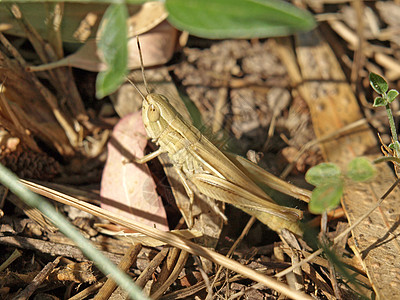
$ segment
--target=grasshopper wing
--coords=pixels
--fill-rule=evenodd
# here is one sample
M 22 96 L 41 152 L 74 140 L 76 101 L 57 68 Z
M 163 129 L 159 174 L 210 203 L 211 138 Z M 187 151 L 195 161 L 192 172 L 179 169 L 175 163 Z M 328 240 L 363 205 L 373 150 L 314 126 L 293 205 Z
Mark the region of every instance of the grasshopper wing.
M 287 195 L 306 202 L 309 202 L 311 195 L 311 191 L 301 188 L 289 183 L 274 175 L 268 172 L 262 168 L 248 160 L 238 155 L 227 152 L 223 153 L 243 172 L 249 177 L 256 182 L 260 182 L 264 183 L 269 187 Z

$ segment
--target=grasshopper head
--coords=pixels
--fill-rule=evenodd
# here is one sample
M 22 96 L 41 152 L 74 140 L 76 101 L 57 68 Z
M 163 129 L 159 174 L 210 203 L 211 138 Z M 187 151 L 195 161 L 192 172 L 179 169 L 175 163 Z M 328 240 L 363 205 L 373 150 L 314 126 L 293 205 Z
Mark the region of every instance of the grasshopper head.
M 157 140 L 164 131 L 174 119 L 177 113 L 171 105 L 166 97 L 160 94 L 150 93 L 144 98 L 142 105 L 142 116 L 144 125 L 147 133 L 150 138 Z

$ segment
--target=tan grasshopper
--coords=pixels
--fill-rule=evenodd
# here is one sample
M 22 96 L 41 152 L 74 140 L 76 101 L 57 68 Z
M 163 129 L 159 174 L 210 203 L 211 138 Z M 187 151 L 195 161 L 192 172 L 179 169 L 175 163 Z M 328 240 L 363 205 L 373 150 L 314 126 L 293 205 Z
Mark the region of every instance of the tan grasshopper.
M 266 184 L 275 189 L 287 194 L 306 201 L 309 199 L 310 193 L 287 183 L 280 179 L 268 173 L 258 166 L 239 156 L 224 153 L 211 142 L 195 127 L 181 116 L 163 95 L 149 92 L 147 86 L 142 62 L 142 74 L 147 93 L 147 95 L 143 95 L 141 91 L 135 86 L 143 99 L 142 106 L 142 117 L 147 134 L 159 148 L 153 152 L 135 161 L 139 163 L 144 163 L 163 153 L 167 153 L 173 164 L 180 178 L 189 197 L 191 206 L 193 204 L 194 194 L 188 182 L 192 182 L 200 192 L 211 198 L 233 205 L 254 216 L 272 229 L 278 232 L 284 228 L 298 234 L 302 233 L 299 223 L 303 213 L 297 209 L 277 205 L 252 179 L 266 180 Z

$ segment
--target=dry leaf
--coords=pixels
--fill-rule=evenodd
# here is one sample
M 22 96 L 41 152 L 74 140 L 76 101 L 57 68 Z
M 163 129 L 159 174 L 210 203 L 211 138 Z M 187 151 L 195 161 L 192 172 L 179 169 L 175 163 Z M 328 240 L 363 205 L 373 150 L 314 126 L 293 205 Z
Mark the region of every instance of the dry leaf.
M 103 173 L 101 184 L 101 192 L 102 202 L 101 207 L 123 216 L 157 228 L 161 230 L 168 230 L 168 224 L 165 210 L 162 202 L 156 191 L 156 186 L 151 176 L 147 165 L 138 165 L 127 161 L 134 157 L 142 157 L 147 143 L 146 133 L 142 123 L 142 118 L 140 112 L 136 112 L 128 115 L 119 121 L 113 131 L 112 136 L 108 144 L 108 158 Z
M 170 60 L 174 52 L 177 41 L 178 33 L 177 29 L 171 26 L 167 21 L 164 21 L 154 28 L 140 36 L 140 41 L 142 49 L 146 49 L 142 53 L 145 66 L 154 66 L 164 64 Z M 103 71 L 106 69 L 106 65 L 100 59 L 97 53 L 96 41 L 92 39 L 86 42 L 84 45 L 71 55 L 65 57 L 57 62 L 31 67 L 30 70 L 35 71 L 52 69 L 52 68 L 65 66 L 74 67 L 95 72 Z M 128 69 L 135 69 L 140 67 L 139 53 L 137 47 L 136 37 L 131 37 L 128 41 Z

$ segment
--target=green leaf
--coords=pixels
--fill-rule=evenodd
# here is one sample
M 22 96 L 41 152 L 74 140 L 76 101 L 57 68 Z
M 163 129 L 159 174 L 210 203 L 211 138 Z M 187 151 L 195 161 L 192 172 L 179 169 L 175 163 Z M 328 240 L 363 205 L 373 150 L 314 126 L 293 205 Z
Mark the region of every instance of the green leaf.
M 112 4 L 106 11 L 100 25 L 101 35 L 97 45 L 103 59 L 109 68 L 107 70 L 98 74 L 96 82 L 96 97 L 101 98 L 115 91 L 124 80 L 127 70 L 127 57 L 128 53 L 127 46 L 127 27 L 126 22 L 128 15 L 126 6 L 123 4 Z
M 377 74 L 371 72 L 369 75 L 369 79 L 371 87 L 378 93 L 380 94 L 384 94 L 387 92 L 388 88 L 388 84 L 384 78 Z
M 275 0 L 165 0 L 165 6 L 169 14 L 168 21 L 179 29 L 189 31 L 191 34 L 206 38 L 243 38 L 264 37 L 288 35 L 297 32 L 304 31 L 308 31 L 315 27 L 316 23 L 311 14 L 283 1 Z
M 400 150 L 400 145 L 399 141 L 396 141 L 396 142 L 389 144 L 389 145 L 388 147 L 393 150 L 397 150 L 396 151 Z
M 325 184 L 318 186 L 313 190 L 311 198 L 309 205 L 309 212 L 316 214 L 321 214 L 338 206 L 340 202 L 340 199 L 343 193 L 343 180 L 337 180 L 336 182 L 332 182 L 329 184 Z
M 347 169 L 347 177 L 355 181 L 365 181 L 370 179 L 374 176 L 376 171 L 374 166 L 373 165 L 367 158 L 363 157 L 359 157 L 354 159 L 348 164 Z
M 385 106 L 387 103 L 388 102 L 381 97 L 376 97 L 374 101 L 373 107 Z
M 395 99 L 399 94 L 399 92 L 397 90 L 393 89 L 391 89 L 387 94 L 387 98 L 389 103 L 393 102 Z
M 308 170 L 305 176 L 305 178 L 307 182 L 316 186 L 322 185 L 331 182 L 335 182 L 339 180 L 341 175 L 341 172 L 339 168 L 336 164 L 330 163 L 322 163 L 316 166 L 315 166 Z

